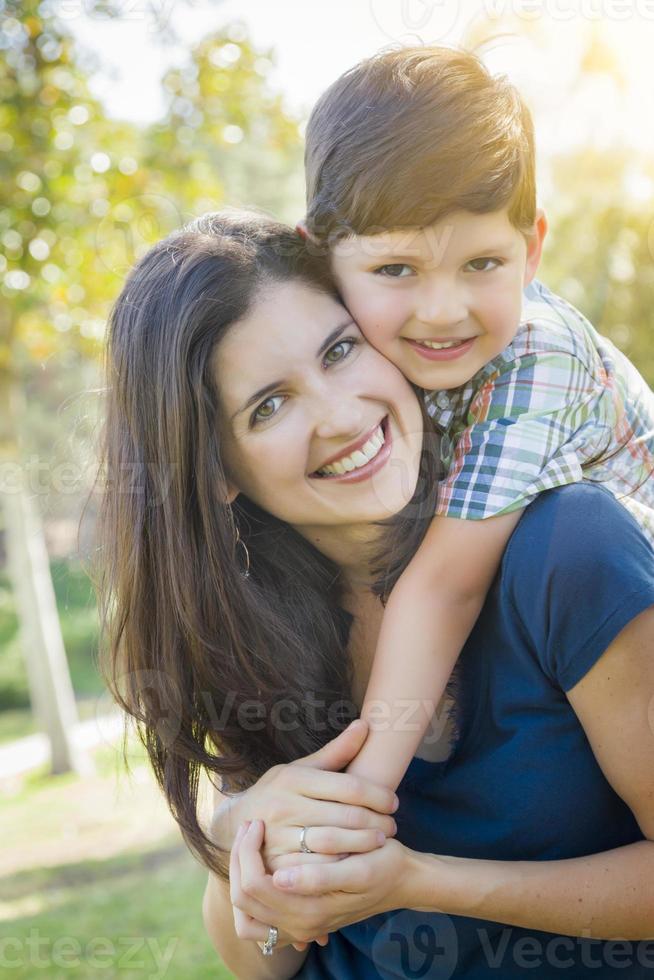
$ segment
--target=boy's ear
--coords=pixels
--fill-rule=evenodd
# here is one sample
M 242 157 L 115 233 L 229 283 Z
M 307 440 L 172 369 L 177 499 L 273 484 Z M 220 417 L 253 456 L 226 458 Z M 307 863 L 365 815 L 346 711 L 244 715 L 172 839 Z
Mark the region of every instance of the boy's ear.
M 536 275 L 542 252 L 544 240 L 548 229 L 548 223 L 544 210 L 538 207 L 536 214 L 534 225 L 527 237 L 527 253 L 524 282 L 525 286 L 529 284 Z
M 310 233 L 306 223 L 306 219 L 302 218 L 296 224 L 295 229 L 300 236 L 306 241 L 308 241 L 314 244 L 318 244 L 318 239 Z

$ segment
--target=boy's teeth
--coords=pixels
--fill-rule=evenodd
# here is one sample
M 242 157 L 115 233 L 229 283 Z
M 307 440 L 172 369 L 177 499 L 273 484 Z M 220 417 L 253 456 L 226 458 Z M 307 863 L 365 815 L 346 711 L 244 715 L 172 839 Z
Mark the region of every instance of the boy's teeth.
M 351 454 L 321 468 L 317 472 L 322 475 L 331 475 L 342 474 L 363 466 L 375 457 L 381 448 L 384 442 L 384 436 L 381 424 L 370 439 L 360 449 L 356 450 Z
M 461 345 L 464 341 L 462 340 L 447 342 L 440 343 L 432 341 L 424 340 L 420 341 L 421 345 L 434 349 L 444 349 L 453 347 Z

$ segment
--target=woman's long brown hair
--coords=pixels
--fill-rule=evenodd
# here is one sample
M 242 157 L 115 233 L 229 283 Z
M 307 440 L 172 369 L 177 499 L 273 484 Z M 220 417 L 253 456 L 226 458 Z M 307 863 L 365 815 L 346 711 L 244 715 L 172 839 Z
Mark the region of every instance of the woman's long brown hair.
M 247 313 L 258 291 L 268 283 L 295 280 L 336 295 L 325 258 L 310 253 L 300 236 L 254 212 L 208 214 L 155 246 L 132 271 L 112 311 L 106 356 L 107 404 L 102 449 L 102 496 L 96 577 L 103 630 L 102 668 L 114 698 L 135 721 L 158 781 L 189 847 L 208 867 L 225 877 L 225 860 L 198 823 L 197 806 L 199 778 L 204 767 L 230 792 L 248 787 L 270 767 L 312 753 L 338 734 L 357 714 L 351 698 L 352 670 L 347 650 L 350 616 L 342 607 L 339 569 L 295 531 L 241 495 L 229 507 L 219 434 L 219 400 L 211 356 L 226 331 Z M 412 502 L 390 525 L 389 558 L 381 569 L 379 592 L 387 592 L 422 537 L 433 509 L 435 484 L 430 454 L 424 454 L 424 473 Z

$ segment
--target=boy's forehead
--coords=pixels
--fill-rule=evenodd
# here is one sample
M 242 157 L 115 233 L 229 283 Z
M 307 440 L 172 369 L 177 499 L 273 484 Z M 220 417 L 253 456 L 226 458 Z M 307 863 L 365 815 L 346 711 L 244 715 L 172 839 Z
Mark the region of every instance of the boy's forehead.
M 422 226 L 410 226 L 393 229 L 377 229 L 363 235 L 352 234 L 332 247 L 332 256 L 339 261 L 358 260 L 364 261 L 391 257 L 399 259 L 432 259 L 443 256 L 448 249 L 467 251 L 485 247 L 508 248 L 521 238 L 521 233 L 510 221 L 507 208 L 497 211 L 478 214 L 467 211 L 458 211 L 447 215 L 430 225 Z

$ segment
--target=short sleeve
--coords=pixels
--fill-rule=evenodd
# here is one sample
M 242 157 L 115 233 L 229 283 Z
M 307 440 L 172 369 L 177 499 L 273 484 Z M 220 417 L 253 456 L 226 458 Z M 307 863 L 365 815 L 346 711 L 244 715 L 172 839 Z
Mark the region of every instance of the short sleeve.
M 525 511 L 506 549 L 502 565 L 502 587 L 546 676 L 565 691 L 573 687 L 594 664 L 623 628 L 640 613 L 654 604 L 654 550 L 632 516 L 606 489 L 586 482 L 546 493 Z
M 443 516 L 476 520 L 511 512 L 524 507 L 546 490 L 578 482 L 583 479 L 583 466 L 589 460 L 596 461 L 606 454 L 613 441 L 619 411 L 614 390 L 599 370 L 594 374 L 583 359 L 566 350 L 551 349 L 497 360 L 498 366 L 484 381 L 470 402 L 464 428 L 455 435 L 455 448 L 447 476 L 440 485 L 436 514 Z

